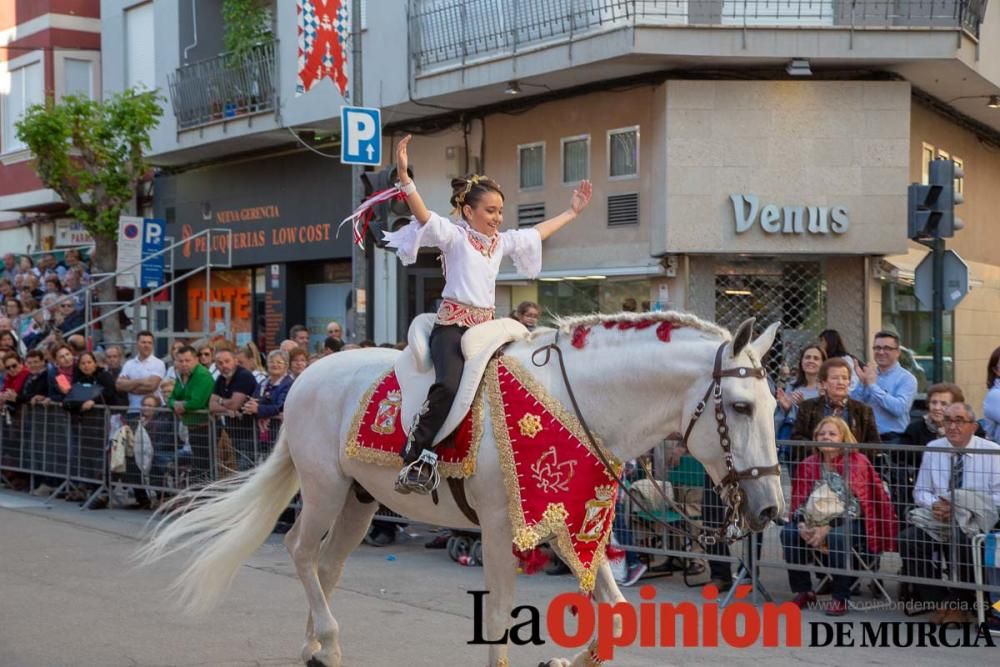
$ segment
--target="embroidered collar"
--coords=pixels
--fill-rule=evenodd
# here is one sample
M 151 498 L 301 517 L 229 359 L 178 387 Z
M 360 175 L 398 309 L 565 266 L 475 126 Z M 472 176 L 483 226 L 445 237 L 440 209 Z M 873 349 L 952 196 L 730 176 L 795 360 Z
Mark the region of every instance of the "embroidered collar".
M 469 242 L 479 253 L 485 257 L 490 258 L 496 250 L 499 241 L 500 235 L 496 234 L 491 237 L 480 233 L 475 230 L 463 219 L 459 219 L 457 223 L 459 226 L 466 230 Z

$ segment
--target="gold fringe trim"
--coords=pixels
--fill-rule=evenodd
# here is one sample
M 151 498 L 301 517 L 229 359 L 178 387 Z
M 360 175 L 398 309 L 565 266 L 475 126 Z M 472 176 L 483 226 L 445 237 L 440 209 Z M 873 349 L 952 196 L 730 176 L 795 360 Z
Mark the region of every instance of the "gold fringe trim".
M 585 567 L 576 553 L 566 520 L 568 513 L 563 503 L 550 503 L 543 514 L 543 519 L 531 526 L 527 525 L 524 517 L 515 461 L 513 457 L 512 445 L 507 429 L 503 397 L 499 385 L 498 360 L 492 360 L 487 368 L 485 382 L 490 409 L 490 415 L 508 499 L 508 513 L 512 526 L 515 546 L 522 550 L 531 549 L 554 535 L 560 554 L 574 573 L 583 591 L 589 593 L 594 589 L 597 572 L 606 559 L 606 549 L 612 530 L 607 530 L 597 544 L 590 567 Z M 593 450 L 579 421 L 551 396 L 543 386 L 511 357 L 500 358 L 508 371 L 576 438 L 593 454 Z M 596 443 L 611 463 L 616 475 L 620 475 L 622 464 L 606 450 L 600 440 L 595 436 Z
M 363 419 L 373 396 L 379 385 L 394 371 L 390 369 L 378 377 L 361 399 L 360 405 L 352 420 L 345 452 L 349 458 L 366 463 L 397 468 L 401 468 L 403 464 L 401 456 L 397 453 L 363 447 L 358 439 Z M 443 477 L 463 479 L 475 475 L 479 449 L 485 427 L 485 408 L 481 385 L 470 408 L 472 415 L 472 438 L 468 452 L 461 462 L 439 462 L 438 467 L 439 474 Z

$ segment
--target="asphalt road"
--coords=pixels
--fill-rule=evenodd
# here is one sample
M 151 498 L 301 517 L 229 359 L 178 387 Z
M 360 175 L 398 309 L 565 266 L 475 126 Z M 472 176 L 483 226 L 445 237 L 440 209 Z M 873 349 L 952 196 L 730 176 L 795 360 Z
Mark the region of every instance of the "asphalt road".
M 227 601 L 204 619 L 179 617 L 161 593 L 180 566 L 179 558 L 155 569 L 135 570 L 128 562 L 148 513 L 125 510 L 81 511 L 73 504 L 57 501 L 48 507 L 26 495 L 0 491 L 0 667 L 297 666 L 307 612 L 306 599 L 278 535 L 271 538 L 240 571 Z M 423 549 L 427 530 L 412 537 L 404 533 L 396 544 L 383 549 L 361 546 L 350 559 L 332 605 L 341 629 L 345 665 L 352 667 L 416 665 L 485 665 L 485 648 L 466 645 L 473 635 L 473 602 L 467 591 L 483 588 L 482 569 L 454 564 L 443 552 Z M 754 646 L 744 649 L 620 648 L 613 665 L 755 665 L 764 659 L 770 665 L 906 664 L 910 667 L 993 663 L 1000 649 L 768 648 Z M 519 577 L 518 604 L 533 604 L 541 609 L 558 593 L 576 590 L 571 577 Z M 568 654 L 549 642 L 543 646 L 514 647 L 511 665 L 535 665 L 541 660 Z M 667 578 L 653 580 L 659 602 L 698 601 L 698 591 Z M 846 621 L 904 620 L 896 611 L 851 612 Z M 766 582 L 779 599 L 789 599 L 783 575 L 775 571 Z M 803 622 L 828 620 L 817 612 L 806 612 Z M 637 588 L 625 592 L 632 602 L 639 602 Z

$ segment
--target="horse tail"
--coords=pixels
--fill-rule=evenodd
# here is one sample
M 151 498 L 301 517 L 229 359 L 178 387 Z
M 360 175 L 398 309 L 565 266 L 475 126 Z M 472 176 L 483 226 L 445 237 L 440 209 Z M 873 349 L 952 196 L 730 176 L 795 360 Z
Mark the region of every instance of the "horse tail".
M 226 593 L 239 567 L 269 537 L 275 523 L 300 488 L 300 480 L 290 455 L 284 428 L 282 426 L 275 448 L 266 461 L 255 469 L 181 493 L 150 520 L 161 519 L 144 545 L 137 550 L 135 558 L 140 564 L 148 565 L 185 549 L 193 549 L 184 572 L 173 581 L 168 590 L 187 613 L 204 613 L 214 607 Z

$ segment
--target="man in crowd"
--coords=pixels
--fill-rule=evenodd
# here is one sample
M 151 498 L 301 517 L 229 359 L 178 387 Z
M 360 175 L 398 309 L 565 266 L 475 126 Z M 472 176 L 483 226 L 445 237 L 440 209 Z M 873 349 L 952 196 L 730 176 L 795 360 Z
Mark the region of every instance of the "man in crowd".
M 851 398 L 864 402 L 873 409 L 881 441 L 887 443 L 900 443 L 910 420 L 910 411 L 917 389 L 917 380 L 911 373 L 899 365 L 900 345 L 898 334 L 887 331 L 881 331 L 875 334 L 873 348 L 875 362 L 864 365 L 855 360 L 856 372 L 860 381 L 851 394 Z
M 13 283 L 19 271 L 17 267 L 17 257 L 12 253 L 5 253 L 3 256 L 3 265 L 0 269 L 0 275 L 8 279 Z
M 188 437 L 197 470 L 202 473 L 210 472 L 208 417 L 204 412 L 208 407 L 215 385 L 215 381 L 207 367 L 199 363 L 197 350 L 189 345 L 182 345 L 174 355 L 176 378 L 173 390 L 167 405 L 188 429 Z
M 973 581 L 971 546 L 968 535 L 955 524 L 954 504 L 970 506 L 971 496 L 965 493 L 970 491 L 1000 509 L 1000 445 L 974 435 L 978 425 L 974 410 L 969 404 L 956 402 L 945 408 L 943 421 L 946 436 L 929 443 L 922 460 L 913 494 L 916 506 L 930 510 L 935 521 L 945 523 L 943 541 L 932 538 L 927 526 L 910 525 L 898 536 L 904 574 L 930 579 L 940 579 L 938 564 L 934 562 L 934 554 L 947 561 L 952 561 L 953 543 L 957 563 L 952 562 L 960 581 L 968 583 Z M 932 623 L 961 623 L 970 621 L 974 602 L 973 591 L 964 589 L 949 590 L 941 587 L 928 585 L 915 588 L 925 601 L 937 603 L 942 607 L 930 617 Z
M 327 324 L 326 331 L 327 337 L 331 337 L 336 339 L 342 341 L 343 337 L 342 328 L 340 324 L 335 321 L 331 321 Z
M 129 414 L 139 416 L 143 397 L 152 394 L 158 395 L 159 386 L 166 373 L 165 365 L 162 361 L 153 355 L 154 343 L 154 335 L 149 331 L 140 331 L 136 337 L 136 344 L 137 356 L 127 361 L 124 365 L 116 381 L 116 390 L 128 392 L 129 408 Z
M 292 340 L 302 349 L 309 353 L 309 331 L 307 327 L 303 325 L 294 325 L 290 330 L 289 335 Z
M 224 465 L 234 466 L 238 470 L 246 470 L 252 468 L 256 463 L 253 445 L 254 427 L 253 417 L 242 413 L 243 404 L 255 393 L 257 383 L 251 371 L 238 365 L 234 348 L 228 343 L 221 343 L 216 346 L 215 362 L 220 374 L 215 383 L 209 406 L 209 412 L 218 417 L 217 440 L 220 455 Z M 229 439 L 235 455 L 235 462 L 226 455 L 224 440 Z
M 121 346 L 114 344 L 105 346 L 105 354 L 107 365 L 107 369 L 114 379 L 117 380 L 122 371 L 124 360 L 124 354 Z

